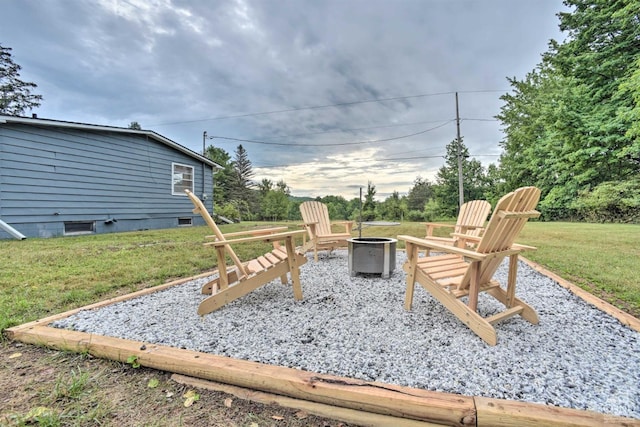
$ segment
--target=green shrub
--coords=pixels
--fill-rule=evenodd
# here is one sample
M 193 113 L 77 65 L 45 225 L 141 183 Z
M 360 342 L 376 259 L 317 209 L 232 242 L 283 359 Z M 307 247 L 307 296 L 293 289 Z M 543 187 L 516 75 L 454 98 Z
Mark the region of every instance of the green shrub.
M 407 215 L 406 220 L 413 222 L 420 222 L 425 221 L 425 217 L 424 212 L 417 210 L 411 210 L 407 212 Z
M 590 191 L 586 191 L 580 194 L 579 198 L 571 204 L 586 221 L 599 222 L 640 223 L 640 178 L 635 178 L 631 180 L 603 182 Z

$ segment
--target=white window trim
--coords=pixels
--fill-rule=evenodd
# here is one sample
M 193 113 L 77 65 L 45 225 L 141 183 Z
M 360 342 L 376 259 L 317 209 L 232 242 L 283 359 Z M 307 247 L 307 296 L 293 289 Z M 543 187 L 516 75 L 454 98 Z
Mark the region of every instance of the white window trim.
M 188 168 L 190 168 L 192 172 L 191 189 L 190 187 L 191 192 L 194 192 L 195 178 L 195 167 L 191 165 L 184 164 L 175 162 L 172 162 L 171 171 L 171 187 L 172 195 L 177 196 L 187 196 L 184 191 L 180 191 L 176 192 L 175 189 L 174 174 L 175 176 L 175 167 L 178 166 Z

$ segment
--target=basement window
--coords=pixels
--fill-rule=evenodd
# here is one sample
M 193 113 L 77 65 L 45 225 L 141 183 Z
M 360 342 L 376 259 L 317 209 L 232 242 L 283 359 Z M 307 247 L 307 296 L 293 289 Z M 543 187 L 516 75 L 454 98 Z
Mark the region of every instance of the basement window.
M 172 195 L 179 195 L 186 196 L 185 189 L 188 189 L 193 192 L 194 190 L 194 167 L 187 165 L 175 163 L 172 163 Z
M 187 217 L 183 218 L 178 218 L 178 226 L 192 226 L 192 218 L 190 217 Z
M 95 233 L 95 221 L 72 221 L 70 222 L 64 222 L 64 235 L 71 235 L 88 234 Z

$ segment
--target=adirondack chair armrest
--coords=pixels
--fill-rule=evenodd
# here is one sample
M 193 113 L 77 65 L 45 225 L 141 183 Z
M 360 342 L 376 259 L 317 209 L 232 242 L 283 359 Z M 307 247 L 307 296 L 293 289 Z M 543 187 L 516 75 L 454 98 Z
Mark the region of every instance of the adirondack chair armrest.
M 514 243 L 512 246 L 513 249 L 516 249 L 520 251 L 536 251 L 537 249 L 537 248 L 532 246 L 519 244 L 518 243 Z
M 241 238 L 226 240 L 222 240 L 211 242 L 204 243 L 205 246 L 212 246 L 216 247 L 240 243 L 256 242 L 257 241 L 270 242 L 281 241 L 291 237 L 293 238 L 304 235 L 305 231 L 303 230 L 294 230 L 296 231 L 291 231 L 266 235 Z
M 437 243 L 438 242 L 433 241 L 406 235 L 398 235 L 396 239 L 405 241 L 407 243 L 415 245 L 420 248 L 460 255 L 475 260 L 482 260 L 487 258 L 487 254 L 478 253 L 474 251 L 449 245 Z
M 308 228 L 314 228 L 320 223 L 316 222 L 306 222 L 304 223 L 298 224 L 298 226 Z
M 434 228 L 455 228 L 455 224 L 433 223 L 435 222 L 423 222 L 422 224 L 426 226 L 426 236 L 432 236 Z
M 240 232 L 224 233 L 225 238 L 229 237 L 233 237 L 249 235 L 254 236 L 259 236 L 272 234 L 284 232 L 288 230 L 288 227 L 284 226 L 279 227 L 275 227 L 259 229 L 239 231 Z M 215 236 L 206 236 L 211 237 L 215 238 Z
M 353 225 L 354 222 L 352 221 L 338 221 L 340 222 L 336 222 L 332 223 L 332 224 L 344 226 L 347 233 L 351 233 L 351 232 Z
M 302 230 L 306 232 L 308 231 L 311 237 L 316 236 L 317 232 L 316 231 L 316 226 L 320 223 L 316 222 L 308 222 L 306 223 L 298 224 L 306 230 Z

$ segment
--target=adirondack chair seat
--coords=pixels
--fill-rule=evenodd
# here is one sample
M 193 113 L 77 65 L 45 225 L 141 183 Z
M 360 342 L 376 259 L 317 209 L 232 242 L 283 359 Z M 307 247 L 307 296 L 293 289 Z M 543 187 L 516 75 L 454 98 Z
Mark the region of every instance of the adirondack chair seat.
M 212 247 L 216 250 L 217 264 L 217 277 L 205 284 L 202 288 L 202 293 L 211 295 L 200 303 L 198 310 L 199 315 L 210 313 L 266 284 L 279 277 L 283 284 L 288 284 L 288 273 L 291 277 L 294 298 L 299 301 L 303 298 L 300 280 L 299 267 L 308 261 L 303 253 L 296 252 L 295 239 L 301 237 L 305 234 L 305 230 L 285 231 L 287 227 L 279 227 L 222 234 L 199 198 L 190 191 L 184 190 L 196 208 L 192 211 L 201 215 L 207 224 L 214 232 L 214 236 L 206 236 L 214 241 L 203 243 L 207 247 Z M 273 244 L 273 250 L 247 262 L 242 262 L 236 254 L 231 245 L 255 242 L 267 242 Z M 233 262 L 233 266 L 227 266 L 227 256 Z
M 347 241 L 351 236 L 353 221 L 330 222 L 327 205 L 317 201 L 307 201 L 300 204 L 300 210 L 304 223 L 300 225 L 305 229 L 307 234 L 303 239 L 303 243 L 300 250 L 303 253 L 313 250 L 315 263 L 318 261 L 318 250 L 324 250 L 332 251 L 335 249 L 347 246 Z M 339 225 L 344 227 L 346 231 L 337 233 L 332 231 L 332 225 Z M 308 237 L 308 242 L 305 238 Z
M 529 218 L 539 217 L 539 213 L 535 209 L 540 196 L 540 190 L 534 187 L 523 187 L 502 197 L 498 203 L 482 235 L 474 237 L 476 243 L 472 249 L 405 235 L 398 236 L 398 240 L 404 240 L 406 245 L 407 261 L 402 267 L 407 274 L 405 301 L 405 310 L 411 310 L 413 299 L 415 284 L 419 284 L 489 345 L 494 345 L 498 342 L 494 324 L 502 320 L 518 315 L 533 324 L 538 324 L 538 318 L 534 309 L 515 296 L 518 254 L 526 250 L 535 250 L 535 248 L 513 243 Z M 482 317 L 478 312 L 479 293 L 484 293 L 494 298 L 506 307 L 503 311 L 488 317 Z M 505 257 L 509 257 L 509 269 L 506 290 L 492 277 Z M 428 256 L 420 256 L 420 252 L 425 250 L 435 250 L 440 255 Z M 466 302 L 460 298 L 465 297 Z

